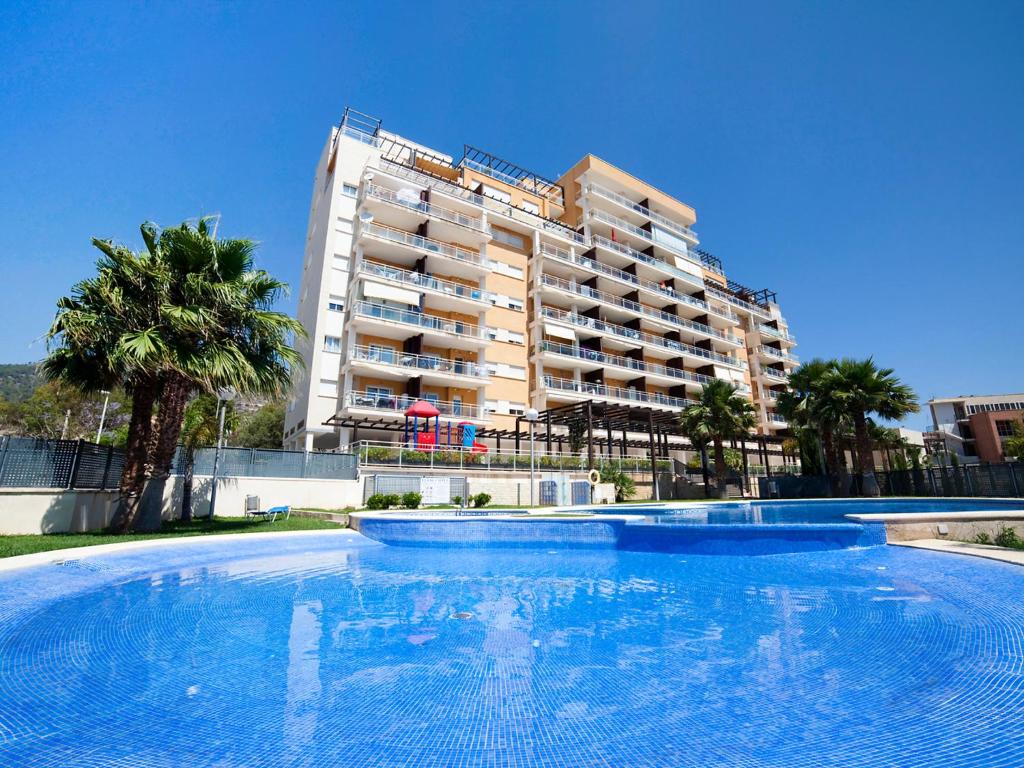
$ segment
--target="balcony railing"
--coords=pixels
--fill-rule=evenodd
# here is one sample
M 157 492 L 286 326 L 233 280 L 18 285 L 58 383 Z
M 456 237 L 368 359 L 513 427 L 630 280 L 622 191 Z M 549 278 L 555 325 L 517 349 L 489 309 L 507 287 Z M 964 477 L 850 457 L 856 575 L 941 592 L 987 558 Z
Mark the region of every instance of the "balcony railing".
M 795 341 L 796 340 L 785 331 L 763 323 L 759 325 L 759 331 L 768 335 L 779 338 L 791 341 Z
M 749 313 L 758 315 L 764 317 L 770 317 L 769 311 L 763 307 L 747 302 L 719 289 L 705 284 L 704 289 L 707 294 L 713 296 L 729 303 L 744 310 Z
M 656 320 L 687 329 L 700 334 L 710 336 L 732 344 L 741 344 L 740 339 L 732 334 L 727 334 L 704 324 L 699 323 L 626 299 L 548 274 L 542 274 L 541 279 L 542 284 L 624 309 Z
M 683 408 L 696 403 L 693 400 L 665 395 L 660 393 L 650 393 L 634 389 L 630 389 L 549 376 L 544 376 L 543 381 L 545 388 L 578 394 L 590 398 L 603 398 L 655 404 L 675 408 Z
M 420 375 L 424 373 L 435 373 L 474 378 L 485 384 L 489 377 L 486 367 L 471 361 L 453 360 L 436 356 L 399 352 L 385 348 L 356 345 L 349 354 L 351 360 L 389 366 L 409 371 L 411 375 Z
M 768 421 L 777 424 L 784 425 L 788 423 L 785 417 L 779 414 L 775 413 L 768 413 L 767 416 Z
M 452 245 L 394 228 L 374 223 L 361 225 L 361 233 L 378 239 L 403 245 L 424 252 L 445 256 L 465 263 L 487 267 L 492 263 L 481 256 L 479 252 L 471 251 Z
M 376 167 L 382 171 L 426 186 L 491 211 L 580 244 L 585 244 L 585 238 L 566 224 L 505 203 L 489 196 L 479 194 L 457 184 L 444 180 L 402 164 L 382 158 Z
M 746 367 L 746 363 L 738 358 L 724 355 L 683 343 L 581 315 L 546 306 L 541 309 L 543 317 L 595 331 L 610 334 L 627 339 L 638 344 L 648 344 L 661 347 L 682 354 L 703 358 L 709 361 L 742 369 Z
M 775 369 L 767 367 L 761 367 L 761 374 L 769 378 L 780 381 L 787 382 L 788 380 L 788 375 Z
M 713 306 L 695 297 L 674 290 L 666 286 L 647 280 L 640 279 L 637 276 L 586 257 L 572 254 L 568 251 L 546 244 L 542 244 L 541 251 L 544 255 L 605 275 L 612 279 L 622 281 L 662 295 L 672 300 L 692 306 L 701 310 L 727 318 L 734 321 L 738 321 L 738 316 L 730 310 Z
M 419 400 L 424 398 L 401 394 L 394 395 L 363 391 L 351 391 L 345 394 L 344 406 L 350 408 L 387 412 L 402 413 Z M 480 420 L 487 420 L 489 412 L 486 407 L 457 401 L 451 401 L 429 400 L 431 404 L 440 411 L 441 415 L 447 417 Z
M 714 378 L 706 375 L 692 373 L 681 369 L 640 361 L 630 358 L 557 342 L 547 341 L 541 341 L 541 347 L 542 351 L 591 362 L 595 362 L 627 369 L 642 374 L 656 375 L 703 385 Z
M 385 321 L 476 340 L 483 340 L 486 336 L 486 328 L 477 325 L 423 313 L 395 308 L 366 301 L 357 301 L 354 308 L 357 315 Z
M 768 346 L 759 346 L 755 350 L 762 355 L 791 362 L 797 364 L 799 363 L 799 359 L 796 355 L 782 351 L 778 349 Z
M 369 197 L 400 207 L 483 233 L 487 231 L 481 218 L 468 215 L 417 199 L 408 199 L 390 189 L 377 185 L 367 184 L 365 194 Z
M 634 225 L 627 221 L 599 209 L 591 209 L 590 216 L 618 230 L 628 233 L 704 267 L 710 269 L 707 265 L 701 262 L 696 256 L 685 249 L 655 239 L 652 233 Z
M 593 245 L 604 247 L 617 252 L 635 261 L 651 266 L 664 272 L 671 276 L 685 281 L 699 289 L 704 290 L 704 283 L 700 277 L 682 270 L 667 262 L 627 246 L 599 235 L 595 235 L 590 238 Z
M 479 288 L 436 278 L 426 274 L 404 270 L 370 261 L 363 260 L 355 271 L 406 285 L 418 290 L 429 290 L 490 305 L 493 294 Z
M 646 207 L 600 185 L 592 183 L 587 185 L 587 190 L 629 209 L 634 211 L 669 230 L 696 243 L 698 239 L 696 233 L 686 225 L 680 224 L 652 211 Z

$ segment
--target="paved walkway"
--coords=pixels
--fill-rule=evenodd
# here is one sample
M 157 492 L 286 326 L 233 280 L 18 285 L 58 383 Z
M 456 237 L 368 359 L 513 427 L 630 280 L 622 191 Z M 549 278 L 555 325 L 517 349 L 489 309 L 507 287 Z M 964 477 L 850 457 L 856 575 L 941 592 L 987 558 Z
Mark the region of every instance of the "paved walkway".
M 901 546 L 980 557 L 1024 566 L 1024 550 L 1011 549 L 995 546 L 948 540 L 932 539 L 921 539 L 916 540 L 897 542 L 890 542 L 890 546 Z

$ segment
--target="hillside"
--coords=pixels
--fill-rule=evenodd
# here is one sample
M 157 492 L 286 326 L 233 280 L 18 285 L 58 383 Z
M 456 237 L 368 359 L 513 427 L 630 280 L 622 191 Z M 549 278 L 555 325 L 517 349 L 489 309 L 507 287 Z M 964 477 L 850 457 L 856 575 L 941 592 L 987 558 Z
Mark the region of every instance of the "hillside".
M 39 382 L 36 370 L 37 363 L 26 363 L 24 364 L 0 364 L 0 399 L 12 402 L 20 402 L 30 397 Z

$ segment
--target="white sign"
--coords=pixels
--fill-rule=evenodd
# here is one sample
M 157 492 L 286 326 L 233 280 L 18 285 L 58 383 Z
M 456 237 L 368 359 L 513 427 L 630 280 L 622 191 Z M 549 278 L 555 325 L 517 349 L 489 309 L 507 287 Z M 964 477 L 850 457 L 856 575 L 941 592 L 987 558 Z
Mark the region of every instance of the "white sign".
M 420 492 L 422 496 L 421 504 L 448 504 L 451 500 L 451 489 L 450 482 L 451 478 L 447 477 L 422 477 L 420 481 Z

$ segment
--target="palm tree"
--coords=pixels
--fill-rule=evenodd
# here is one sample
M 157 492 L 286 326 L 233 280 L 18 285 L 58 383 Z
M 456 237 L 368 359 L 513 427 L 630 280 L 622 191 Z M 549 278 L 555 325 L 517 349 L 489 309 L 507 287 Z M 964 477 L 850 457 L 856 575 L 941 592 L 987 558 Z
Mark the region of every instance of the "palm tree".
M 915 393 L 895 376 L 893 369 L 879 369 L 871 358 L 860 360 L 844 358 L 835 365 L 833 370 L 826 375 L 825 385 L 832 390 L 837 400 L 845 404 L 845 409 L 852 423 L 858 463 L 862 479 L 862 493 L 866 496 L 880 496 L 880 490 L 875 477 L 869 416 L 874 415 L 886 420 L 896 420 L 918 411 L 919 407 Z
M 724 498 L 726 491 L 726 479 L 727 465 L 723 441 L 745 438 L 753 431 L 757 423 L 753 405 L 749 400 L 737 394 L 737 387 L 732 383 L 719 379 L 713 379 L 704 385 L 697 402 L 685 408 L 680 417 L 683 432 L 695 447 L 712 444 L 715 469 L 716 487 L 719 496 Z

